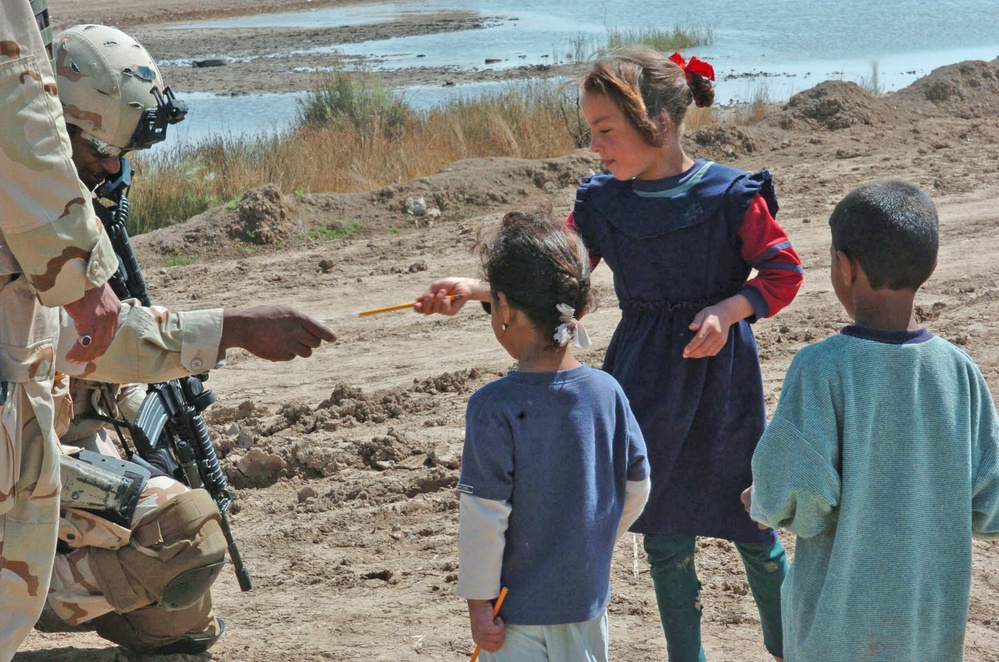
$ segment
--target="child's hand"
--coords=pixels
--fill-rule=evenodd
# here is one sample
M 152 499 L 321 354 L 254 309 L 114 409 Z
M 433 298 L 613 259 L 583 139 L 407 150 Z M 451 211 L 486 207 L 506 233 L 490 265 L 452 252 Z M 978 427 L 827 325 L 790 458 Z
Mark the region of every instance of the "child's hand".
M 416 312 L 428 315 L 434 313 L 453 315 L 459 311 L 466 301 L 474 298 L 479 289 L 479 283 L 476 279 L 457 277 L 448 277 L 436 281 L 431 284 L 427 292 L 419 296 L 414 306 Z M 452 300 L 449 296 L 460 295 Z
M 736 322 L 746 318 L 754 313 L 752 305 L 748 298 L 742 294 L 736 294 L 698 312 L 689 326 L 690 330 L 698 331 L 695 336 L 683 350 L 683 357 L 693 359 L 714 356 L 723 348 L 726 343 L 730 326 Z
M 505 625 L 499 617 L 493 618 L 493 605 L 491 601 L 485 600 L 468 600 L 468 605 L 472 636 L 473 641 L 484 650 L 490 653 L 495 653 L 501 648 L 505 639 Z
M 727 340 L 729 328 L 734 320 L 729 320 L 724 316 L 726 311 L 719 305 L 707 307 L 698 312 L 689 326 L 690 330 L 698 331 L 694 337 L 686 346 L 683 351 L 683 357 L 690 359 L 704 358 L 716 355 L 724 346 Z
M 751 485 L 741 493 L 741 501 L 747 513 L 751 513 L 752 499 L 752 495 L 753 485 Z M 755 520 L 756 521 L 760 529 L 765 530 L 769 528 L 768 526 Z
M 741 501 L 743 505 L 746 512 L 750 514 L 752 502 L 752 493 L 753 487 L 752 483 L 749 487 L 744 490 L 741 494 Z

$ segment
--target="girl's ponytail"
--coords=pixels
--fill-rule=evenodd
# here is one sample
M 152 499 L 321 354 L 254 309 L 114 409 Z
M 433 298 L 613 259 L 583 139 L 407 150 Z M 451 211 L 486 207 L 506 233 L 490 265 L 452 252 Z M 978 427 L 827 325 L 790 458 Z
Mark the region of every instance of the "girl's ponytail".
M 711 82 L 716 78 L 713 67 L 695 56 L 686 62 L 679 52 L 675 52 L 668 59 L 679 67 L 684 73 L 694 101 L 695 105 L 702 108 L 712 106 L 714 99 L 714 91 Z
M 713 103 L 715 95 L 712 84 L 710 80 L 698 74 L 693 74 L 688 77 L 688 84 L 690 88 L 695 105 L 700 108 L 705 108 L 710 107 Z

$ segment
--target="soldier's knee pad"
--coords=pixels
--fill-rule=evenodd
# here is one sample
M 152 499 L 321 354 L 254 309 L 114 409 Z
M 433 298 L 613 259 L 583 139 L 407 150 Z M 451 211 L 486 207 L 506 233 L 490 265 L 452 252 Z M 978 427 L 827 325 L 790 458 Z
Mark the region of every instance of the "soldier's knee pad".
M 129 543 L 118 550 L 93 549 L 91 559 L 98 585 L 108 602 L 119 612 L 129 612 L 153 603 L 167 609 L 185 609 L 195 604 L 205 595 L 224 565 L 226 542 L 220 524 L 221 515 L 211 497 L 204 489 L 196 489 L 177 496 L 145 516 L 133 528 Z

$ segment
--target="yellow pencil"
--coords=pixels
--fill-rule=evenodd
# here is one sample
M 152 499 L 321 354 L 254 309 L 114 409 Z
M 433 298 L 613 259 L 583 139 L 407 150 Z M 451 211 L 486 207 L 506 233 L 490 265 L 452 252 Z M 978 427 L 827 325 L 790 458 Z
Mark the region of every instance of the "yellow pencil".
M 497 615 L 506 596 L 508 589 L 503 587 L 494 606 L 493 614 L 494 620 Z M 470 657 L 470 662 L 476 662 L 477 659 L 481 651 L 481 647 L 477 645 L 471 658 Z
M 418 302 L 414 302 L 410 303 L 395 305 L 387 307 L 358 312 L 358 316 L 365 316 L 401 310 L 411 308 Z M 460 294 L 456 294 L 454 295 L 449 295 L 448 298 L 453 301 L 460 299 L 464 296 Z

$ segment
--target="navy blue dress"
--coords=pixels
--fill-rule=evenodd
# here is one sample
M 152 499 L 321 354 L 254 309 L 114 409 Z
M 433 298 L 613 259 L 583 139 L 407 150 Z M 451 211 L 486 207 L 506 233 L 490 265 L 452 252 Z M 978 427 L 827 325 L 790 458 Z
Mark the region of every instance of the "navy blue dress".
M 619 181 L 606 174 L 586 178 L 578 190 L 574 211 L 575 226 L 592 254 L 602 256 L 612 271 L 622 317 L 608 348 L 603 367 L 621 383 L 646 439 L 653 487 L 646 509 L 630 530 L 638 533 L 703 535 L 741 542 L 769 542 L 775 533 L 759 529 L 743 509 L 739 494 L 752 483 L 751 457 L 767 421 L 757 346 L 748 320 L 731 325 L 726 345 L 713 358 L 683 359 L 682 350 L 696 333 L 687 328 L 698 311 L 742 291 L 751 267 L 741 258 L 738 232 L 750 202 L 761 193 L 773 215 L 778 208 L 769 172 L 751 173 L 699 159 L 691 170 L 676 176 L 653 181 Z M 751 300 L 760 298 L 755 290 L 746 288 Z

